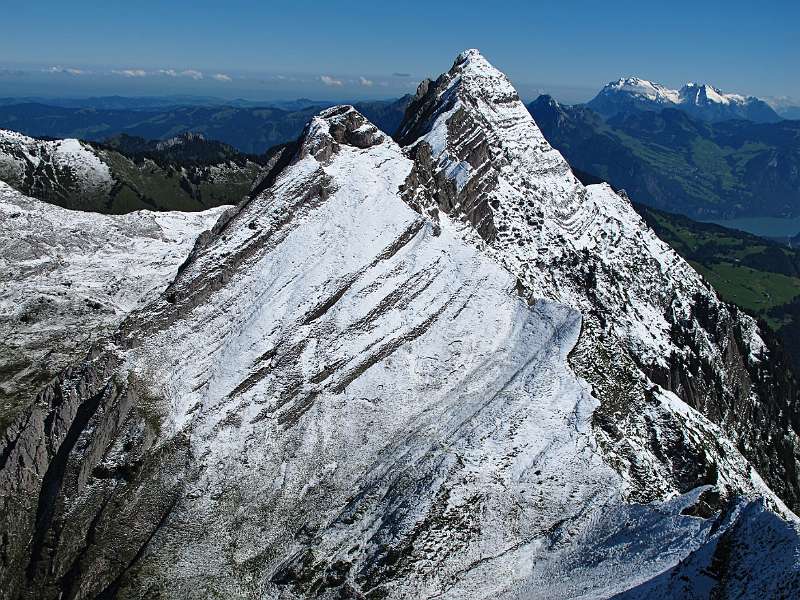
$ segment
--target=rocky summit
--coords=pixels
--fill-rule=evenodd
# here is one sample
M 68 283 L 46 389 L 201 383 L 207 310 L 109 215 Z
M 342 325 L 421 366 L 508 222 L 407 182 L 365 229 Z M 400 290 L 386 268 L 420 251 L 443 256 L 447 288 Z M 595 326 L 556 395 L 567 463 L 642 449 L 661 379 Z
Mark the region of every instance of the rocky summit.
M 604 184 L 583 186 L 541 133 L 509 81 L 476 50 L 468 50 L 438 79 L 421 83 L 393 140 L 349 105 L 325 109 L 309 122 L 298 142 L 282 149 L 252 195 L 231 210 L 197 217 L 180 231 L 197 239 L 170 268 L 142 258 L 137 273 L 153 272 L 152 287 L 130 280 L 142 292 L 96 329 L 90 319 L 76 341 L 74 310 L 64 334 L 83 354 L 38 386 L 18 389 L 0 440 L 0 595 L 7 599 L 140 598 L 791 598 L 800 594 L 800 456 L 797 391 L 752 319 L 723 302 L 699 275 L 644 224 L 627 199 Z M 62 231 L 60 260 L 109 261 L 105 252 L 89 254 Z M 10 360 L 3 373 L 27 376 L 39 360 L 21 343 L 22 367 Z M 41 203 L 9 190 L 20 211 L 41 211 Z M 110 243 L 133 233 L 117 226 L 107 230 Z M 29 279 L 25 294 L 34 295 L 43 280 Z M 5 338 L 20 325 L 0 319 Z M 63 325 L 52 314 L 46 324 L 51 333 Z

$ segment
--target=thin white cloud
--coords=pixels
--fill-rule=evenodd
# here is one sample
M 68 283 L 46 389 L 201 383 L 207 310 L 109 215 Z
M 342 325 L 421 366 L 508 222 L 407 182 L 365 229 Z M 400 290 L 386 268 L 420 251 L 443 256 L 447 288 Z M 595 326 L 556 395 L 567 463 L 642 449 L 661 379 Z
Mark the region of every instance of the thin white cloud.
M 122 70 L 112 70 L 113 74 L 119 75 L 130 78 L 144 77 L 147 76 L 147 71 L 140 69 L 124 69 Z
M 790 107 L 800 106 L 800 99 L 783 95 L 785 96 L 769 96 L 761 98 L 774 109 L 780 109 Z
M 202 72 L 192 69 L 188 69 L 180 72 L 180 76 L 187 77 L 197 80 L 203 79 L 204 76 Z
M 232 81 L 232 79 L 229 75 L 222 73 L 217 73 L 212 76 L 215 80 L 223 82 L 228 82 Z
M 343 82 L 340 80 L 327 75 L 321 75 L 319 79 L 325 86 L 339 87 L 343 85 Z
M 372 87 L 374 84 L 374 82 L 362 76 L 359 77 L 359 82 L 361 86 L 368 87 Z
M 182 70 L 184 71 L 178 71 L 174 69 L 159 69 L 156 73 L 160 75 L 171 77 L 187 77 L 196 80 L 200 80 L 204 78 L 204 74 L 200 71 L 192 69 Z M 216 74 L 213 78 L 218 79 Z M 225 74 L 217 74 L 221 75 Z
M 258 83 L 267 85 L 274 81 L 306 83 L 319 82 L 322 78 L 314 76 L 312 80 L 292 76 L 288 76 L 280 74 L 270 74 L 264 76 L 264 77 L 256 80 Z
M 47 73 L 59 73 L 66 74 L 74 76 L 85 75 L 91 72 L 80 69 L 58 66 L 53 66 L 42 70 Z

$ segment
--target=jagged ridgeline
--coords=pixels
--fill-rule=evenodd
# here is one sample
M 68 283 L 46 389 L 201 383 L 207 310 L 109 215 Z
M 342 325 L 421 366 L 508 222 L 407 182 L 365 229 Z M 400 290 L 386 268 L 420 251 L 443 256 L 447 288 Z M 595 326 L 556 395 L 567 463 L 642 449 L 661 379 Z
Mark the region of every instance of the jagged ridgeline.
M 0 458 L 3 588 L 6 598 L 651 598 L 791 598 L 800 591 L 798 503 L 797 395 L 752 319 L 719 300 L 713 289 L 645 225 L 626 199 L 604 184 L 583 186 L 539 131 L 510 82 L 475 50 L 468 50 L 436 81 L 423 81 L 394 140 L 349 105 L 326 109 L 310 120 L 298 142 L 278 150 L 255 193 L 202 234 L 168 286 L 127 311 L 114 333 L 86 340 L 86 356 L 28 397 L 3 433 Z M 37 203 L 8 189 L 8 204 Z
M 22 104 L 0 108 L 0 119 L 21 132 L 0 130 L 0 179 L 25 194 L 66 208 L 122 215 L 137 210 L 166 210 L 199 211 L 222 205 L 235 204 L 255 189 L 260 189 L 262 179 L 270 170 L 275 155 L 283 152 L 283 146 L 294 141 L 309 118 L 321 109 L 311 106 L 292 112 L 274 108 L 182 107 L 160 112 L 113 110 L 84 111 L 77 109 Z M 363 102 L 356 106 L 388 132 L 395 132 L 411 96 L 405 96 L 396 100 Z M 26 132 L 38 135 L 85 136 L 92 141 L 36 139 L 21 134 Z M 156 136 L 156 140 L 146 139 L 143 135 Z M 194 132 L 193 127 L 209 133 Z M 187 130 L 176 136 L 173 131 Z

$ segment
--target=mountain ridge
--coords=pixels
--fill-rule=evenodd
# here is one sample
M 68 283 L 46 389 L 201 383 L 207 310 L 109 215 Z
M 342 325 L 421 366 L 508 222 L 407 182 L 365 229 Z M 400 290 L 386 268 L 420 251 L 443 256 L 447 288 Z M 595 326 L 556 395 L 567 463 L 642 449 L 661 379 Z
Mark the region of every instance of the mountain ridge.
M 461 60 L 470 67 L 470 52 L 460 57 L 453 69 L 434 83 L 423 83 L 408 112 L 428 118 L 427 127 L 412 119 L 399 133 L 401 143 L 411 142 L 402 136 L 432 139 L 432 150 L 440 156 L 427 180 L 445 177 L 452 183 L 449 194 L 445 182 L 438 185 L 445 193 L 422 194 L 423 199 L 439 197 L 423 210 L 463 214 L 490 246 L 501 245 L 500 260 L 519 280 L 526 294 L 558 300 L 579 309 L 584 315 L 584 339 L 598 338 L 588 346 L 601 349 L 617 336 L 621 355 L 628 355 L 634 366 L 624 364 L 597 366 L 609 360 L 587 348 L 583 366 L 573 362 L 579 373 L 599 389 L 642 377 L 636 371 L 681 395 L 691 405 L 702 408 L 702 397 L 721 385 L 712 381 L 717 377 L 734 381 L 743 376 L 742 365 L 717 355 L 719 373 L 701 385 L 702 376 L 690 384 L 673 379 L 679 363 L 698 360 L 705 351 L 688 340 L 709 335 L 689 332 L 694 328 L 711 328 L 711 340 L 736 336 L 729 328 L 743 327 L 735 352 L 749 362 L 748 338 L 755 329 L 754 321 L 723 310 L 714 314 L 719 303 L 704 281 L 665 244 L 649 233 L 626 199 L 621 198 L 605 185 L 582 187 L 561 155 L 550 147 L 508 81 L 481 58 L 470 71 L 475 75 L 467 80 L 458 68 Z M 629 406 L 646 394 L 644 389 L 633 393 Z M 448 135 L 461 141 L 452 149 L 447 146 Z M 694 320 L 693 312 L 705 313 L 711 319 Z M 617 332 L 606 332 L 608 324 L 616 321 Z M 468 86 L 464 98 L 458 99 L 462 84 Z M 652 298 L 663 293 L 662 306 Z M 642 260 L 652 260 L 652 266 L 643 268 Z M 612 369 L 621 369 L 614 377 L 609 374 Z M 431 162 L 422 154 L 423 165 Z M 582 356 L 580 345 L 574 354 Z M 771 481 L 780 486 L 780 477 Z
M 54 140 L 39 140 L 14 132 L 0 129 L 0 179 L 24 193 L 66 208 L 120 214 L 144 209 L 198 211 L 221 205 L 235 204 L 250 191 L 253 184 L 269 164 L 270 155 L 256 156 L 244 155 L 225 144 L 195 138 L 187 143 L 158 149 L 159 143 L 129 136 L 119 137 L 102 144 L 91 144 L 74 139 Z
M 744 119 L 756 122 L 777 122 L 782 118 L 771 108 L 767 102 L 756 97 L 725 93 L 708 84 L 689 82 L 677 90 L 637 77 L 628 77 L 612 81 L 602 88 L 594 98 L 587 103 L 588 107 L 606 117 L 612 117 L 620 113 L 625 114 L 640 110 L 661 110 L 665 108 L 674 108 L 682 110 L 697 118 L 712 122 L 731 119 Z

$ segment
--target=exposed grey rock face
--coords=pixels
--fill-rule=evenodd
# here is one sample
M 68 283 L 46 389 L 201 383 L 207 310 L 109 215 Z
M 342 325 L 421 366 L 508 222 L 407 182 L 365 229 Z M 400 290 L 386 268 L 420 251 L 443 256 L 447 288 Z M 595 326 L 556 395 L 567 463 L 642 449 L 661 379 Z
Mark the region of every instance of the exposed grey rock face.
M 53 381 L 11 425 L 0 447 L 0 488 L 10 507 L 2 516 L 3 596 L 10 598 L 308 598 L 580 598 L 681 591 L 663 574 L 672 571 L 703 598 L 719 591 L 748 598 L 796 588 L 800 526 L 728 437 L 727 430 L 646 376 L 645 365 L 665 366 L 670 352 L 690 352 L 671 337 L 666 308 L 685 317 L 697 292 L 727 312 L 692 270 L 642 225 L 625 200 L 604 187 L 583 188 L 543 139 L 506 79 L 471 50 L 438 82 L 424 85 L 402 133 L 403 148 L 350 107 L 329 108 L 311 121 L 297 144 L 280 155 L 255 196 L 224 215 L 199 241 L 166 289 L 129 315 L 110 338 L 98 339 L 88 358 Z M 756 366 L 764 359 L 755 325 L 741 318 L 743 359 Z M 698 343 L 716 369 L 726 351 L 711 338 Z M 749 570 L 750 561 L 769 561 L 771 570 Z
M 0 512 L 2 523 L 0 547 L 5 597 L 13 597 L 28 585 L 34 598 L 40 588 L 30 582 L 47 580 L 48 574 L 39 572 L 41 558 L 58 545 L 71 560 L 93 551 L 85 541 L 87 534 L 100 536 L 104 530 L 117 527 L 120 520 L 94 521 L 94 513 L 86 515 L 91 528 L 80 531 L 81 517 L 68 522 L 59 518 L 65 498 L 83 493 L 88 481 L 108 480 L 107 485 L 130 474 L 127 470 L 92 470 L 112 439 L 125 444 L 131 465 L 139 465 L 132 434 L 120 428 L 136 398 L 134 413 L 147 410 L 147 402 L 131 393 L 127 382 L 112 381 L 118 361 L 113 354 L 92 351 L 82 364 L 93 343 L 114 332 L 126 316 L 164 288 L 174 276 L 199 233 L 214 224 L 224 207 L 201 213 L 136 213 L 115 217 L 69 211 L 22 195 L 0 182 L 0 258 L 3 292 L 0 304 L 0 408 Z M 63 592 L 66 598 L 78 573 L 67 569 L 61 582 L 49 581 L 46 595 Z M 164 495 L 163 485 L 143 491 L 155 503 Z M 117 561 L 124 553 L 120 544 L 104 550 Z

